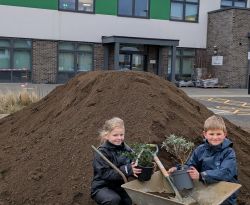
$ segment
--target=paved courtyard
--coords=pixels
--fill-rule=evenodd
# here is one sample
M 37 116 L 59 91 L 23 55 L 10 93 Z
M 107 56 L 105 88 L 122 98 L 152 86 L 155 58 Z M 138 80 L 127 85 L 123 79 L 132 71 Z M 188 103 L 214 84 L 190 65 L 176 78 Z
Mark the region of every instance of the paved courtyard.
M 192 98 L 196 100 L 204 105 L 216 114 L 220 115 L 224 117 L 233 123 L 245 130 L 250 132 L 250 96 L 247 89 L 214 89 L 194 88 L 180 88 L 185 92 Z

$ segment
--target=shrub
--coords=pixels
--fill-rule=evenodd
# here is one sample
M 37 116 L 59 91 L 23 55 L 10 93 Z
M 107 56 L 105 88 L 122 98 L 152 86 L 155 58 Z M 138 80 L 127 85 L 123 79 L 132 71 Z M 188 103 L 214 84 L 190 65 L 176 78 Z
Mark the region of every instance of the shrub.
M 173 135 L 175 134 L 171 134 L 171 135 L 166 137 L 166 138 L 162 143 L 162 148 L 165 148 L 166 151 L 173 155 L 182 166 L 183 166 L 185 162 L 186 162 L 190 155 L 194 146 L 194 143 L 186 140 L 184 137 Z
M 127 157 L 131 160 L 133 161 L 137 161 L 138 159 L 138 165 L 145 167 L 152 167 L 153 165 L 153 156 L 151 148 L 148 144 L 143 144 L 137 143 L 139 144 L 133 144 L 131 147 L 133 151 L 131 152 L 126 152 L 122 154 Z
M 19 93 L 12 93 L 10 92 L 6 94 L 1 94 L 0 97 L 0 114 L 10 114 L 22 109 L 23 108 L 39 100 L 39 97 L 33 92 L 30 93 L 26 91 L 23 91 Z

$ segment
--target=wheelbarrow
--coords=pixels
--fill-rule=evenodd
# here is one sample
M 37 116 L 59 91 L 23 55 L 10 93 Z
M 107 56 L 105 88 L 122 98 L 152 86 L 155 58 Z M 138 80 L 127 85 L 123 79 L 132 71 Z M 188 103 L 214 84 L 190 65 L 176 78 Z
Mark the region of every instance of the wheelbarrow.
M 121 185 L 126 191 L 136 205 L 219 205 L 240 188 L 242 185 L 223 181 L 209 185 L 205 185 L 198 180 L 194 180 L 194 188 L 191 190 L 185 190 L 185 194 L 183 192 L 180 200 L 180 196 L 177 196 L 176 191 L 173 187 L 172 183 L 169 183 L 169 180 L 166 180 L 166 173 L 162 170 L 165 170 L 161 163 L 160 171 L 154 173 L 149 181 L 142 182 L 138 180 L 135 180 L 128 182 L 124 174 L 92 145 L 92 148 L 113 168 L 123 177 L 125 184 Z M 153 153 L 155 160 L 156 153 L 157 152 Z M 157 165 L 159 165 L 156 160 Z
M 194 188 L 191 190 L 186 190 L 183 197 L 181 201 L 175 197 L 172 189 L 165 178 L 165 176 L 159 171 L 154 173 L 149 181 L 142 182 L 138 180 L 134 180 L 126 183 L 121 186 L 126 190 L 126 191 L 136 205 L 219 205 L 241 187 L 241 185 L 233 183 L 225 182 L 221 182 L 209 185 L 205 185 L 198 181 L 194 181 Z

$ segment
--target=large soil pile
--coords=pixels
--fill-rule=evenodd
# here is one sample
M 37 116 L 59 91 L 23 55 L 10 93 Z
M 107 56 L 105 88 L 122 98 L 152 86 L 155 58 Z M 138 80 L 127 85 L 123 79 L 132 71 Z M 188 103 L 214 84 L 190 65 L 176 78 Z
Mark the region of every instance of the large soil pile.
M 165 136 L 172 133 L 184 135 L 196 143 L 201 142 L 201 134 L 204 120 L 213 114 L 202 105 L 190 98 L 183 92 L 168 82 L 152 74 L 137 72 L 92 72 L 75 77 L 67 84 L 57 88 L 46 97 L 37 103 L 4 119 L 0 120 L 0 205 L 87 205 L 94 204 L 89 197 L 90 182 L 92 177 L 92 158 L 93 154 L 90 144 L 99 145 L 97 131 L 102 125 L 106 119 L 117 116 L 125 120 L 126 130 L 126 141 L 130 143 L 135 141 L 161 143 Z M 250 134 L 240 129 L 227 121 L 227 125 L 230 138 L 235 144 L 235 148 L 238 155 L 240 180 L 243 186 L 241 190 L 240 199 L 241 204 L 247 204 L 249 200 L 250 186 Z M 165 161 L 166 167 L 172 166 L 170 158 Z M 168 156 L 165 152 L 159 157 Z

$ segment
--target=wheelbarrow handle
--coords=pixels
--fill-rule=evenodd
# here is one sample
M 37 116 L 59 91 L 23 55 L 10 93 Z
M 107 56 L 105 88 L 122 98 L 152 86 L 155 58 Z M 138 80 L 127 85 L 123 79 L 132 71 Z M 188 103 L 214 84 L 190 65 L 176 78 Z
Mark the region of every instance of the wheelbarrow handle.
M 154 158 L 154 160 L 158 166 L 164 176 L 167 177 L 170 175 L 168 173 L 161 162 L 157 156 L 157 155 L 159 151 L 158 145 L 154 144 L 147 144 L 151 147 L 155 147 L 156 149 L 156 151 L 152 153 L 152 154 Z
M 152 156 L 154 157 L 154 160 L 158 166 L 160 170 L 165 177 L 169 177 L 169 173 L 167 171 L 164 167 L 160 160 L 159 159 L 156 155 Z
M 161 162 L 157 155 L 158 151 L 159 151 L 158 146 L 159 145 L 153 144 L 148 144 L 152 147 L 156 147 L 156 151 L 153 153 L 152 153 L 154 160 L 158 166 L 163 175 L 167 180 L 170 186 L 175 193 L 177 198 L 178 198 L 178 200 L 182 202 L 182 200 L 183 200 L 181 195 L 174 184 L 173 183 L 170 178 L 170 175 L 169 174 Z

